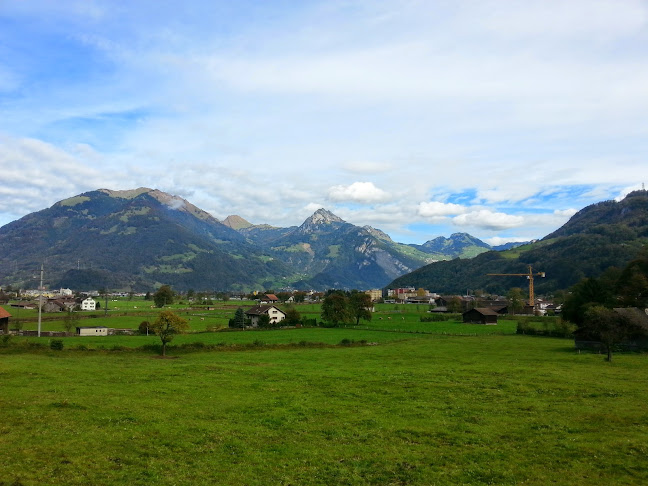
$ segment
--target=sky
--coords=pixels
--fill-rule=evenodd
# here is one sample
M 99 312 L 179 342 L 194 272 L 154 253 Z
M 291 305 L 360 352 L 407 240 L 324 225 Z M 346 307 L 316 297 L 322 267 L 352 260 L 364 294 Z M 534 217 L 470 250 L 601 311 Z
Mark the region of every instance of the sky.
M 619 199 L 648 180 L 648 0 L 303 0 L 186 0 L 182 1 L 0 0 L 0 226 L 72 196 L 101 188 L 120 190 L 149 187 L 180 196 L 221 220 L 234 213 L 256 224 L 299 225 L 318 208 L 326 208 L 350 223 L 382 229 L 398 242 L 418 243 L 463 231 L 492 244 L 541 238 L 564 224 L 579 209 L 602 200 Z

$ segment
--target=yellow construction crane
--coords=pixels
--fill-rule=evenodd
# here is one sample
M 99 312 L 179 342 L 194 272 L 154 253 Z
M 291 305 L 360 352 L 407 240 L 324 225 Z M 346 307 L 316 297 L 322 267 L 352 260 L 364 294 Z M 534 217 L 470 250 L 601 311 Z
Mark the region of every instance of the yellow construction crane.
M 493 276 L 525 276 L 529 281 L 529 305 L 535 310 L 534 284 L 534 277 L 545 277 L 545 272 L 538 272 L 534 274 L 533 270 L 531 265 L 528 265 L 528 272 L 526 273 L 504 274 L 494 273 L 486 275 Z

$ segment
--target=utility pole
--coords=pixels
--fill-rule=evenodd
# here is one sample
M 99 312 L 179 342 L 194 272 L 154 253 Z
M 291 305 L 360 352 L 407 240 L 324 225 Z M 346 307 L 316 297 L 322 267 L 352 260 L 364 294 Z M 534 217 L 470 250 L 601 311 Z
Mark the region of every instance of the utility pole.
M 38 322 L 38 337 L 41 337 L 41 322 L 42 308 L 43 284 L 44 266 L 42 262 L 40 272 L 39 299 L 39 303 Z

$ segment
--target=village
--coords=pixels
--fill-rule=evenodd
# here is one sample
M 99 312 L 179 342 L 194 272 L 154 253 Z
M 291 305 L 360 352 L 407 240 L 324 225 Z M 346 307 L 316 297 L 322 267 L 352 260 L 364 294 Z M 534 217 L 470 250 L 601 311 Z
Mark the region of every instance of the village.
M 133 313 L 166 307 L 155 303 L 153 293 L 109 292 L 104 290 L 74 291 L 69 288 L 19 291 L 9 288 L 0 291 L 0 303 L 4 306 L 0 320 L 0 332 L 26 336 L 106 336 L 116 334 L 136 333 L 137 329 L 129 329 L 104 325 L 84 325 L 90 319 L 101 317 L 114 319 L 118 314 L 127 310 Z M 387 305 L 424 307 L 429 315 L 450 314 L 459 317 L 465 323 L 496 325 L 499 317 L 511 315 L 559 315 L 561 306 L 540 298 L 534 299 L 534 306 L 529 305 L 519 289 L 515 289 L 509 296 L 473 295 L 441 295 L 421 288 L 408 287 L 391 289 L 373 289 L 361 292 L 366 295 L 367 311 L 376 314 L 376 304 Z M 173 293 L 173 300 L 182 303 L 184 312 L 205 313 L 215 310 L 218 303 L 239 303 L 244 312 L 247 326 L 251 328 L 259 327 L 259 321 L 266 322 L 262 316 L 266 316 L 271 326 L 279 326 L 286 318 L 285 306 L 320 305 L 327 296 L 327 292 L 305 291 L 294 291 L 208 294 L 210 293 L 189 291 L 185 293 Z M 34 322 L 34 315 L 28 311 L 37 311 L 40 319 L 51 321 L 61 320 L 67 323 L 65 330 L 40 331 L 40 321 L 37 329 L 26 329 L 25 324 Z M 392 316 L 378 315 L 377 320 L 391 320 Z M 9 324 L 12 314 L 15 325 Z M 141 305 L 127 305 L 139 301 Z M 300 324 L 292 320 L 291 325 Z M 74 323 L 74 330 L 70 326 L 70 322 Z M 67 317 L 57 319 L 61 314 Z

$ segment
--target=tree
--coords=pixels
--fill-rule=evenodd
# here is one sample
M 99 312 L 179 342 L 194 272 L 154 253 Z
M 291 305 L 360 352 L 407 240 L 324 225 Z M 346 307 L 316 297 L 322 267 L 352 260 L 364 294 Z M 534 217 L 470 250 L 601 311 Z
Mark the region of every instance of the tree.
M 463 307 L 461 299 L 457 296 L 453 296 L 447 304 L 447 310 L 452 313 L 459 313 L 463 311 Z
M 151 332 L 151 325 L 149 321 L 144 320 L 139 324 L 138 328 L 138 332 L 143 335 L 149 335 L 149 332 Z
M 360 318 L 371 322 L 372 316 L 371 310 L 373 306 L 370 295 L 363 292 L 354 291 L 349 298 L 349 302 L 348 304 L 350 313 L 353 318 L 355 318 L 356 326 L 359 325 Z
M 173 340 L 174 336 L 185 332 L 189 329 L 188 321 L 180 317 L 170 310 L 160 312 L 158 318 L 153 323 L 150 328 L 156 335 L 160 337 L 162 344 L 162 356 L 166 356 L 166 345 Z
M 306 293 L 304 292 L 299 291 L 294 294 L 294 299 L 295 303 L 303 303 L 305 299 Z
M 525 303 L 524 300 L 524 294 L 521 288 L 515 287 L 508 292 L 507 297 L 510 303 L 510 307 L 511 313 L 516 314 L 521 313 L 524 308 Z
M 289 326 L 295 326 L 301 323 L 301 315 L 292 305 L 285 310 L 286 318 L 282 321 L 284 325 Z
M 266 313 L 259 315 L 257 322 L 258 327 L 263 328 L 267 328 L 271 326 L 270 316 Z
M 240 328 L 244 328 L 245 326 L 245 317 L 243 309 L 240 307 L 236 310 L 233 321 L 233 326 L 231 327 Z
M 570 289 L 570 294 L 565 300 L 562 310 L 562 316 L 569 321 L 579 326 L 583 325 L 586 311 L 591 307 L 598 305 L 605 306 L 610 304 L 611 296 L 609 288 L 601 284 L 599 280 L 592 278 L 587 278 L 582 280 Z
M 151 300 L 151 294 L 148 290 L 145 295 L 144 300 Z
M 165 306 L 165 305 L 169 305 L 173 303 L 174 293 L 169 285 L 163 285 L 156 291 L 153 297 L 156 307 L 161 308 Z
M 79 315 L 74 313 L 71 309 L 68 309 L 63 319 L 63 326 L 67 333 L 71 332 L 75 328 L 79 321 Z
M 193 288 L 192 288 L 187 291 L 187 299 L 191 300 L 192 299 L 195 297 L 195 292 Z
M 582 326 L 579 328 L 578 333 L 590 339 L 600 341 L 605 348 L 607 353 L 607 361 L 612 362 L 612 352 L 613 348 L 635 332 L 633 324 L 626 316 L 622 315 L 611 309 L 601 306 L 593 306 L 586 311 L 584 317 Z
M 322 309 L 321 316 L 323 320 L 336 327 L 341 323 L 350 321 L 352 317 L 349 311 L 348 299 L 343 292 L 336 291 L 326 296 L 322 304 Z
M 292 294 L 291 293 L 282 291 L 283 292 L 278 292 L 276 295 L 279 300 L 284 303 L 290 298 Z
M 632 261 L 623 269 L 618 278 L 616 288 L 617 293 L 620 301 L 623 306 L 644 308 L 648 307 L 648 251 L 643 251 L 638 258 Z

